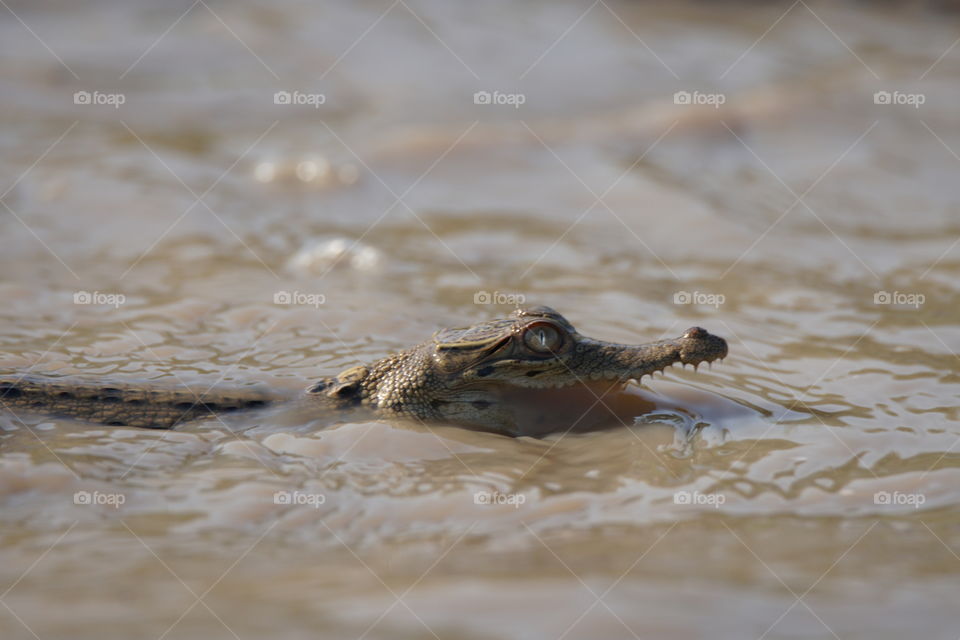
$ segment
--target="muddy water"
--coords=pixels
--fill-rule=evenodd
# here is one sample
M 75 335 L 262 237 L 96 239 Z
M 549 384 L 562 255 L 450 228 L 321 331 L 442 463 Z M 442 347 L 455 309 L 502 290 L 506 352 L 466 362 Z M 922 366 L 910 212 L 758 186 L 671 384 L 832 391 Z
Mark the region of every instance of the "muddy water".
M 956 117 L 960 68 L 956 18 L 918 8 L 785 4 L 648 6 L 642 3 L 500 3 L 494 7 L 439 3 L 89 3 L 83 8 L 52 2 L 11 2 L 0 20 L 3 204 L 0 214 L 0 369 L 224 387 L 255 383 L 293 391 L 322 376 L 420 341 L 436 330 L 508 312 L 515 297 L 556 307 L 587 335 L 630 343 L 678 334 L 695 323 L 729 339 L 731 356 L 713 369 L 674 370 L 643 385 L 659 408 L 620 429 L 536 440 L 376 421 L 320 429 L 309 415 L 269 413 L 161 432 L 99 427 L 6 412 L 0 418 L 0 636 L 7 638 L 596 638 L 601 637 L 956 638 L 960 555 L 959 313 L 960 147 Z M 674 92 L 688 92 L 695 105 L 675 104 Z

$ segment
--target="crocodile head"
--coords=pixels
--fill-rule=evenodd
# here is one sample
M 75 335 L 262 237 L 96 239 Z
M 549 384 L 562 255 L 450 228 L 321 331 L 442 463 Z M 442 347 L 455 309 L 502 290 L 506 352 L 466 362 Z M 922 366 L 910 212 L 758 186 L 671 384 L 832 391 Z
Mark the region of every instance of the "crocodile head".
M 589 425 L 583 419 L 596 405 L 605 405 L 604 397 L 628 383 L 677 363 L 695 366 L 727 356 L 727 342 L 699 327 L 690 328 L 679 338 L 629 346 L 583 337 L 561 314 L 543 306 L 514 311 L 509 317 L 484 322 L 465 328 L 440 330 L 428 342 L 370 365 L 352 368 L 311 388 L 312 393 L 321 393 L 340 402 L 369 405 L 382 414 L 448 423 L 514 435 L 535 435 Z

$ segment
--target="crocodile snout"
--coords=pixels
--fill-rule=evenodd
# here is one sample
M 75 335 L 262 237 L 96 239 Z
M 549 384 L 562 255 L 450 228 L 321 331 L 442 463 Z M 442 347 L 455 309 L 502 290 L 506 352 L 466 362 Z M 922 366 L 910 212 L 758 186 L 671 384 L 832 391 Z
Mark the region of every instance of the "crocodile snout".
M 728 350 L 727 342 L 722 338 L 709 333 L 706 329 L 697 326 L 689 328 L 680 339 L 680 361 L 684 364 L 697 365 L 705 361 L 709 362 L 726 357 Z

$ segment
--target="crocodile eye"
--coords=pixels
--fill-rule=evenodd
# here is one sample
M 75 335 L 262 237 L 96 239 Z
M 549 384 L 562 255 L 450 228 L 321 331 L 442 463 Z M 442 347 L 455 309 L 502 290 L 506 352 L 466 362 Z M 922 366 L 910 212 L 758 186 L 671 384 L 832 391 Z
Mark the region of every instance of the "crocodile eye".
M 563 337 L 558 329 L 551 324 L 545 323 L 537 323 L 530 326 L 524 331 L 523 338 L 524 344 L 533 351 L 540 353 L 556 352 L 563 345 Z

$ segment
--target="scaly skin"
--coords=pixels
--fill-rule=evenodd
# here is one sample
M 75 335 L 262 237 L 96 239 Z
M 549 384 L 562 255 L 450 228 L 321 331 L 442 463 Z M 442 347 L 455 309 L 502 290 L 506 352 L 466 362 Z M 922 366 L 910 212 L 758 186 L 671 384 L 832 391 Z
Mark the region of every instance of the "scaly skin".
M 603 342 L 581 336 L 567 320 L 548 307 L 536 307 L 463 329 L 448 329 L 437 332 L 431 340 L 367 366 L 354 367 L 314 385 L 305 393 L 305 402 L 316 411 L 364 406 L 381 416 L 451 424 L 514 435 L 545 432 L 530 425 L 530 406 L 542 401 L 555 402 L 556 393 L 573 395 L 575 388 L 592 390 L 621 385 L 678 363 L 696 365 L 726 357 L 727 342 L 695 326 L 679 338 L 634 346 Z M 0 376 L 0 406 L 75 417 L 91 422 L 142 427 L 169 428 L 186 421 L 235 410 L 248 409 L 276 403 L 280 399 L 257 391 L 210 391 L 200 394 L 184 389 L 174 390 L 115 384 L 106 386 L 30 377 Z
M 30 411 L 78 418 L 85 421 L 110 425 L 155 428 L 170 428 L 182 422 L 243 409 L 254 409 L 275 402 L 276 398 L 257 391 L 223 391 L 195 392 L 188 389 L 169 389 L 111 382 L 109 386 L 83 381 L 10 375 L 0 377 L 0 406 L 5 405 L 14 410 L 24 409 Z

